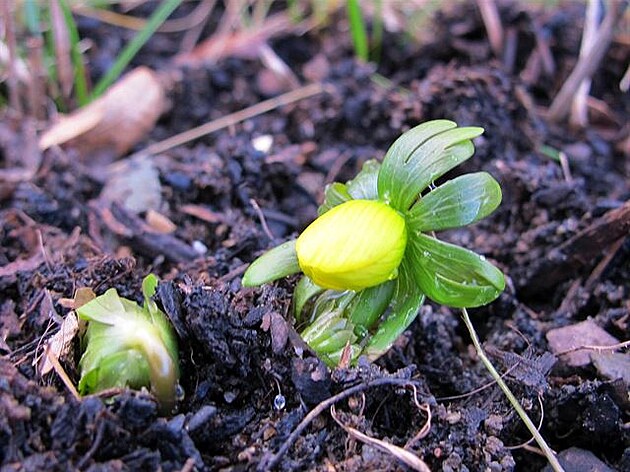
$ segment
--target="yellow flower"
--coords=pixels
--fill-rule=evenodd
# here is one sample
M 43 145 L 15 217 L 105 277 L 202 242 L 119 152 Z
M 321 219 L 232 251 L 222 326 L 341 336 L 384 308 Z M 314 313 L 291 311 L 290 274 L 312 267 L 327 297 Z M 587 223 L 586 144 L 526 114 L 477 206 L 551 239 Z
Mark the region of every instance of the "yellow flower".
M 380 284 L 397 276 L 397 270 L 405 251 L 407 236 L 404 218 L 387 204 L 378 201 L 366 200 L 351 200 L 335 207 L 318 218 L 297 238 L 296 249 L 299 265 L 303 272 L 321 287 L 336 290 L 352 290 L 357 291 Z

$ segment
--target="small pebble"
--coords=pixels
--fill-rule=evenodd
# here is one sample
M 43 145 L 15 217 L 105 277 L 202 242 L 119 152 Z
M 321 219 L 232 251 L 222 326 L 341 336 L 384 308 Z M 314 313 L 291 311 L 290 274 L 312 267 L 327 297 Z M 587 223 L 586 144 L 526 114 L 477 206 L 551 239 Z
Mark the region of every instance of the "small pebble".
M 199 240 L 195 240 L 192 244 L 193 249 L 199 254 L 202 255 L 207 254 L 208 250 L 207 246 L 200 241 Z

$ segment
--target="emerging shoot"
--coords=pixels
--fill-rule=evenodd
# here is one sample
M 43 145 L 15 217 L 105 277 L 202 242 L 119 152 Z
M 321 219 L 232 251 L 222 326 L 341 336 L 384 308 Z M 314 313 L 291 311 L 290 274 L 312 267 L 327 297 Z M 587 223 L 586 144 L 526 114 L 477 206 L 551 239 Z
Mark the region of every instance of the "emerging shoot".
M 435 181 L 473 155 L 474 147 L 471 140 L 484 132 L 478 127 L 459 127 L 449 120 L 436 120 L 424 123 L 406 132 L 393 143 L 382 162 L 368 161 L 356 178 L 344 184 L 334 183 L 326 188 L 325 199 L 319 210 L 319 216 L 296 240 L 287 242 L 264 254 L 249 267 L 243 278 L 243 286 L 260 285 L 301 271 L 305 274 L 298 284 L 294 294 L 294 314 L 304 340 L 331 366 L 337 365 L 343 354 L 355 360 L 361 353 L 373 360 L 385 353 L 415 318 L 426 296 L 437 303 L 459 308 L 477 307 L 492 302 L 505 289 L 504 275 L 483 257 L 463 248 L 437 240 L 433 232 L 469 225 L 491 214 L 501 202 L 501 187 L 489 174 L 482 172 L 460 176 L 433 188 Z
M 150 387 L 165 413 L 170 412 L 175 404 L 176 391 L 179 374 L 177 343 L 175 334 L 166 316 L 151 298 L 155 292 L 159 280 L 151 273 L 143 282 L 144 305 L 140 306 L 134 302 L 120 297 L 114 289 L 109 289 L 105 293 L 82 306 L 77 311 L 80 318 L 88 321 L 88 327 L 84 338 L 85 350 L 80 362 L 81 378 L 79 384 L 79 390 L 81 394 L 95 393 L 109 388 L 120 388 L 129 387 L 135 389 Z

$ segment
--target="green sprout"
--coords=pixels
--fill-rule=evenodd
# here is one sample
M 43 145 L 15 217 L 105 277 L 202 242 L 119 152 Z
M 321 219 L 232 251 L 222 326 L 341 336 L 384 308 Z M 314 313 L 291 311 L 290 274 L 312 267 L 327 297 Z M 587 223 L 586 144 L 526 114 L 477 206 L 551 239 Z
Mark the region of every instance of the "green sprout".
M 461 127 L 449 120 L 434 120 L 419 125 L 400 136 L 389 149 L 382 163 L 368 161 L 354 179 L 346 183 L 333 183 L 326 188 L 324 201 L 319 210 L 319 216 L 300 236 L 269 251 L 252 263 L 243 277 L 243 286 L 257 286 L 301 271 L 305 274 L 297 284 L 293 302 L 294 314 L 303 338 L 329 366 L 336 366 L 343 355 L 353 360 L 362 354 L 373 360 L 385 353 L 414 320 L 426 297 L 440 304 L 458 308 L 478 307 L 489 303 L 498 297 L 505 287 L 504 274 L 481 256 L 461 247 L 438 240 L 433 232 L 466 226 L 491 214 L 501 202 L 501 189 L 495 179 L 485 172 L 462 175 L 433 188 L 435 181 L 473 155 L 474 147 L 471 140 L 484 132 L 480 127 Z
M 144 298 L 144 305 L 140 306 L 134 302 L 119 296 L 115 289 L 111 289 L 77 309 L 80 318 L 89 322 L 84 340 L 85 349 L 80 362 L 81 378 L 79 384 L 79 390 L 81 394 L 95 393 L 110 388 L 122 388 L 129 387 L 135 389 L 149 387 L 160 403 L 162 410 L 168 414 L 174 405 L 179 374 L 177 342 L 172 328 L 166 316 L 151 298 L 155 293 L 158 279 L 151 273 L 143 281 L 142 287 Z

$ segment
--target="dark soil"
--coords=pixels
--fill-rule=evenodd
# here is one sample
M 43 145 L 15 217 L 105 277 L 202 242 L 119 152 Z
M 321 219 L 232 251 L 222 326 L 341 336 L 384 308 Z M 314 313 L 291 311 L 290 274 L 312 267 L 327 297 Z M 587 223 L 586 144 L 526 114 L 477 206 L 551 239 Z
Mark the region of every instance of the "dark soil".
M 544 410 L 541 432 L 556 452 L 574 447 L 591 452 L 614 470 L 630 470 L 630 407 L 625 380 L 606 377 L 592 365 L 571 367 L 548 352 L 547 331 L 589 319 L 621 341 L 628 339 L 630 316 L 630 245 L 627 210 L 630 197 L 630 159 L 627 152 L 630 99 L 617 87 L 627 67 L 628 50 L 615 41 L 593 79 L 592 93 L 606 109 L 585 132 L 549 123 L 543 114 L 577 60 L 584 7 L 569 1 L 561 9 L 533 11 L 526 4 L 502 7 L 502 21 L 515 39 L 515 60 L 507 64 L 493 58 L 479 14 L 472 4 L 436 13 L 420 46 L 403 35 L 386 34 L 378 68 L 355 61 L 345 20 L 335 17 L 324 29 L 278 36 L 269 43 L 303 83 L 319 78 L 328 85 L 326 92 L 280 108 L 154 157 L 163 199 L 159 211 L 178 227 L 171 235 L 152 233 L 128 209 L 98 199 L 104 183 L 100 172 L 69 149 L 47 151 L 36 175 L 28 181 L 2 184 L 0 206 L 0 461 L 3 470 L 253 470 L 275 453 L 312 407 L 351 386 L 389 376 L 414 380 L 420 402 L 430 406 L 431 430 L 409 447 L 434 470 L 541 470 L 547 462 L 523 445 L 531 436 L 478 360 L 457 311 L 427 303 L 412 326 L 377 364 L 331 373 L 306 352 L 287 320 L 294 278 L 257 289 L 243 289 L 239 281 L 245 266 L 264 250 L 298 233 L 314 218 L 325 182 L 350 179 L 367 159 L 380 157 L 404 129 L 437 117 L 486 128 L 475 155 L 455 172 L 489 171 L 503 186 L 503 203 L 492 216 L 472 227 L 439 235 L 444 239 L 473 249 L 494 261 L 509 278 L 508 288 L 495 303 L 471 313 L 490 356 L 537 424 Z M 69 310 L 59 300 L 72 297 L 77 287 L 91 287 L 98 295 L 113 286 L 123 296 L 141 301 L 141 279 L 152 271 L 162 279 L 157 298 L 179 334 L 183 396 L 174 415 L 162 418 L 149 393 L 127 391 L 75 400 L 54 371 L 42 378 L 35 367 L 44 342 L 56 332 Z M 171 107 L 138 150 L 155 141 L 257 103 L 272 94 L 260 61 L 233 57 L 173 74 L 168 58 L 178 52 L 180 35 L 157 34 L 135 60 L 178 77 L 170 92 Z M 318 417 L 280 460 L 280 470 L 401 470 L 405 467 L 386 453 L 351 439 L 326 412 Z M 338 418 L 366 434 L 402 446 L 420 431 L 428 417 L 414 402 L 412 390 L 384 384 L 337 403 Z M 130 32 L 82 19 L 80 32 L 94 41 L 92 74 L 102 74 Z M 0 167 L 7 169 L 26 138 L 23 123 L 2 123 Z M 553 76 L 531 66 L 541 36 L 547 39 L 556 69 Z M 78 383 L 79 344 L 61 362 L 72 382 Z M 543 144 L 565 152 L 572 176 L 539 150 Z M 257 151 L 252 140 L 265 134 L 274 138 L 270 152 Z M 392 81 L 391 87 L 373 79 L 375 71 Z M 127 230 L 116 232 L 112 219 Z M 271 234 L 260 223 L 263 214 Z

